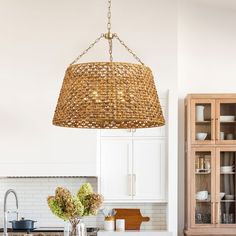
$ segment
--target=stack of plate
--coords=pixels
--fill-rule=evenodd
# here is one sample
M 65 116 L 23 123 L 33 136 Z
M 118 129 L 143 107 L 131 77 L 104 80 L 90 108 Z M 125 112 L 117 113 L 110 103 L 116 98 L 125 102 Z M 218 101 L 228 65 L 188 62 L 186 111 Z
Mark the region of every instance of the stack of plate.
M 221 173 L 227 173 L 234 172 L 234 166 L 221 166 L 220 169 Z

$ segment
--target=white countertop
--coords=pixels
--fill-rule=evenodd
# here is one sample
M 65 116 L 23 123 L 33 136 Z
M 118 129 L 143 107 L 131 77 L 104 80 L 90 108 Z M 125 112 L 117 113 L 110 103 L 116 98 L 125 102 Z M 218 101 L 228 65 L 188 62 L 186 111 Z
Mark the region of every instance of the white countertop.
M 142 236 L 172 236 L 172 234 L 173 233 L 162 230 L 148 230 L 132 231 L 132 230 L 120 232 L 118 231 L 107 231 L 99 230 L 98 232 L 98 236 L 128 236 L 133 236 L 137 235 Z

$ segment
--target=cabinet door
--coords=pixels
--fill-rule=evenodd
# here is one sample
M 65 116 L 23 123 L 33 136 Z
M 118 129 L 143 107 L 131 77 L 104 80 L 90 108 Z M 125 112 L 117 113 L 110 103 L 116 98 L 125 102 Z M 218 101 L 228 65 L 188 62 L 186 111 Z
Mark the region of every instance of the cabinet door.
M 215 202 L 215 152 L 214 148 L 193 148 L 191 156 L 191 177 L 188 181 L 190 182 L 187 184 L 191 186 L 191 196 L 190 200 L 191 216 L 191 227 L 204 227 L 206 226 L 210 227 L 214 227 L 215 223 L 215 207 L 216 209 Z
M 166 159 L 165 152 L 165 140 L 151 140 L 145 139 L 147 140 L 134 140 L 133 143 L 133 199 L 138 200 L 152 200 L 154 201 L 165 200 L 165 187 L 167 183 L 166 181 L 165 160 Z
M 236 187 L 235 183 L 236 179 L 235 175 L 236 153 L 236 148 L 216 148 L 217 152 L 216 173 L 217 173 L 216 180 L 216 223 L 219 225 L 226 225 L 236 227 L 236 220 L 235 218 L 236 216 L 235 195 Z
M 235 145 L 236 143 L 236 99 L 217 99 L 216 102 L 216 143 L 219 144 L 231 144 Z
M 100 183 L 101 192 L 104 196 L 105 200 L 132 200 L 132 189 L 131 178 L 132 170 L 131 166 L 132 154 L 132 141 L 119 139 L 111 140 L 101 140 L 101 159 L 100 163 L 101 167 L 100 178 L 101 176 Z
M 191 136 L 192 144 L 214 144 L 215 142 L 215 100 L 213 99 L 193 99 L 191 102 L 191 120 L 189 121 L 191 125 Z

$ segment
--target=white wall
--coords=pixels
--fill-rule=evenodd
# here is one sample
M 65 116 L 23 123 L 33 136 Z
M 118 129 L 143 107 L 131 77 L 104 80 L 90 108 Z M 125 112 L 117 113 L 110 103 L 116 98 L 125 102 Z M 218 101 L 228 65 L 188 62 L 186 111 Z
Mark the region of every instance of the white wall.
M 96 130 L 74 130 L 58 128 L 51 125 L 53 113 L 66 66 L 101 33 L 105 31 L 106 21 L 106 1 L 58 0 L 42 0 L 38 1 L 26 0 L 0 0 L 0 27 L 1 31 L 0 44 L 0 146 L 0 158 L 6 160 L 17 157 L 27 162 L 34 160 L 40 161 L 48 159 L 55 161 L 66 156 L 72 156 L 76 147 L 80 154 L 77 158 L 84 157 L 91 160 L 96 154 Z M 180 198 L 180 215 L 179 230 L 183 229 L 183 184 L 184 180 L 183 171 L 183 99 L 187 93 L 196 92 L 235 92 L 236 80 L 236 31 L 236 25 L 235 1 L 225 0 L 181 0 L 179 11 L 179 52 L 178 56 L 179 76 L 178 80 L 179 92 L 179 171 L 180 175 L 179 180 Z M 152 68 L 158 82 L 158 89 L 164 91 L 170 89 L 177 91 L 177 23 L 176 0 L 149 0 L 147 5 L 147 0 L 113 0 L 113 28 L 141 58 L 148 65 Z M 106 42 L 102 42 L 82 60 L 104 60 L 108 58 L 104 50 Z M 117 45 L 114 54 L 115 60 L 128 60 L 132 61 L 132 57 Z M 173 121 L 177 114 L 173 113 Z M 229 3 L 227 8 L 224 3 Z
M 55 189 L 59 186 L 66 187 L 74 195 L 75 195 L 83 183 L 88 182 L 93 186 L 93 190 L 97 193 L 97 178 L 82 178 L 74 177 L 72 178 L 0 178 L 0 196 L 4 196 L 4 194 L 9 188 L 14 189 L 17 193 L 19 204 L 19 218 L 23 217 L 27 219 L 37 220 L 36 227 L 64 227 L 65 223 L 62 219 L 60 219 L 51 213 L 46 200 L 49 195 L 55 195 Z M 142 224 L 140 229 L 151 230 L 166 230 L 167 226 L 166 225 L 167 218 L 166 217 L 166 212 L 167 208 L 166 203 L 104 203 L 102 207 L 105 207 L 110 209 L 115 208 L 140 208 L 142 215 L 150 217 L 150 221 Z M 100 213 L 96 216 L 85 217 L 84 220 L 87 227 L 96 227 L 103 228 L 104 216 Z M 8 199 L 7 206 L 12 212 L 16 206 L 14 195 L 10 194 Z M 4 199 L 0 197 L 0 212 L 3 212 Z M 15 214 L 8 214 L 8 221 L 15 220 Z M 3 228 L 3 214 L 0 214 L 0 227 Z
M 183 215 L 184 215 L 184 165 L 184 119 L 183 100 L 187 93 L 226 93 L 231 92 L 236 93 L 236 2 L 227 0 L 181 0 L 179 6 L 178 49 L 178 67 L 179 71 L 178 80 L 179 104 L 179 235 L 181 235 L 184 223 Z
M 49 161 L 53 164 L 49 168 L 57 168 L 58 162 L 65 162 L 84 159 L 91 162 L 95 161 L 96 151 L 96 130 L 66 129 L 51 126 L 52 118 L 66 67 L 92 42 L 102 33 L 106 32 L 107 0 L 96 1 L 92 0 L 33 0 L 0 0 L 0 27 L 1 31 L 0 46 L 0 161 L 29 163 L 34 161 L 38 164 Z M 170 89 L 173 98 L 170 102 L 172 107 L 169 121 L 172 133 L 170 142 L 173 146 L 171 156 L 176 157 L 177 121 L 177 103 L 176 99 L 177 83 L 177 0 L 112 0 L 112 25 L 114 30 L 145 63 L 152 68 L 159 90 L 163 93 Z M 107 42 L 103 41 L 98 45 L 80 61 L 101 61 L 108 60 L 108 53 Z M 135 62 L 132 56 L 116 42 L 114 48 L 114 60 Z M 175 221 L 169 227 L 175 231 Z M 173 213 L 177 204 L 170 206 Z M 170 217 L 177 219 L 174 214 Z M 37 172 L 41 172 L 40 166 Z M 174 193 L 175 188 L 171 188 Z
M 81 0 L 40 0 L 36 1 L 28 0 L 0 0 L 0 27 L 1 31 L 0 44 L 0 138 L 0 158 L 6 161 L 16 161 L 16 157 L 21 162 L 61 161 L 67 157 L 77 159 L 83 158 L 92 161 L 96 154 L 96 130 L 89 130 L 65 129 L 52 126 L 52 118 L 66 67 L 80 53 L 97 37 L 106 30 L 107 1 Z M 147 0 L 113 0 L 112 22 L 114 30 L 140 57 L 148 65 L 152 68 L 157 80 L 159 90 L 164 91 L 171 89 L 175 91 L 177 86 L 177 21 L 176 0 L 149 0 L 147 5 Z M 103 41 L 81 61 L 108 60 L 107 42 Z M 120 45 L 114 44 L 114 59 L 120 61 L 128 60 L 134 62 L 133 58 Z

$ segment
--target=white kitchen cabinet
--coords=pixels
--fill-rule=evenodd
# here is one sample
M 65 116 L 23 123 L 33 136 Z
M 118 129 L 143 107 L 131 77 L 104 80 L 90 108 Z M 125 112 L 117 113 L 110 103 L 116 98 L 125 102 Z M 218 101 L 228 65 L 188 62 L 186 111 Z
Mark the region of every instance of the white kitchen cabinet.
M 132 200 L 133 201 L 165 201 L 165 140 L 153 139 L 147 139 L 143 140 L 141 139 L 133 140 L 112 138 L 114 139 L 107 139 L 101 140 L 100 175 L 100 191 L 104 196 L 106 201 Z
M 151 200 L 156 201 L 165 199 L 165 173 L 166 175 L 165 168 L 165 140 L 158 140 L 152 139 L 154 140 L 145 139 L 147 140 L 134 140 L 133 143 L 133 200 Z
M 101 166 L 101 174 L 100 178 L 101 184 L 101 192 L 105 197 L 106 199 L 111 200 L 118 200 L 116 199 L 125 200 L 131 200 L 132 198 L 131 188 L 132 188 L 131 184 L 132 164 L 132 141 L 128 140 L 114 139 L 116 140 L 101 140 L 101 154 L 100 158 Z
M 167 174 L 166 168 L 167 166 L 167 151 L 167 124 L 166 126 L 155 128 L 124 130 L 101 130 L 98 136 L 98 155 L 100 158 L 98 162 L 99 184 L 99 191 L 104 195 L 105 201 L 109 201 L 146 202 L 166 202 Z M 166 122 L 168 121 L 167 106 L 167 99 L 161 99 L 161 102 Z
M 154 202 L 165 201 L 165 177 L 166 173 L 165 156 L 165 140 L 153 139 L 140 139 L 134 140 L 113 138 L 111 139 L 107 139 L 101 140 L 100 173 L 100 191 L 104 196 L 106 201 L 118 201 L 122 200 L 131 201 L 149 201 Z

